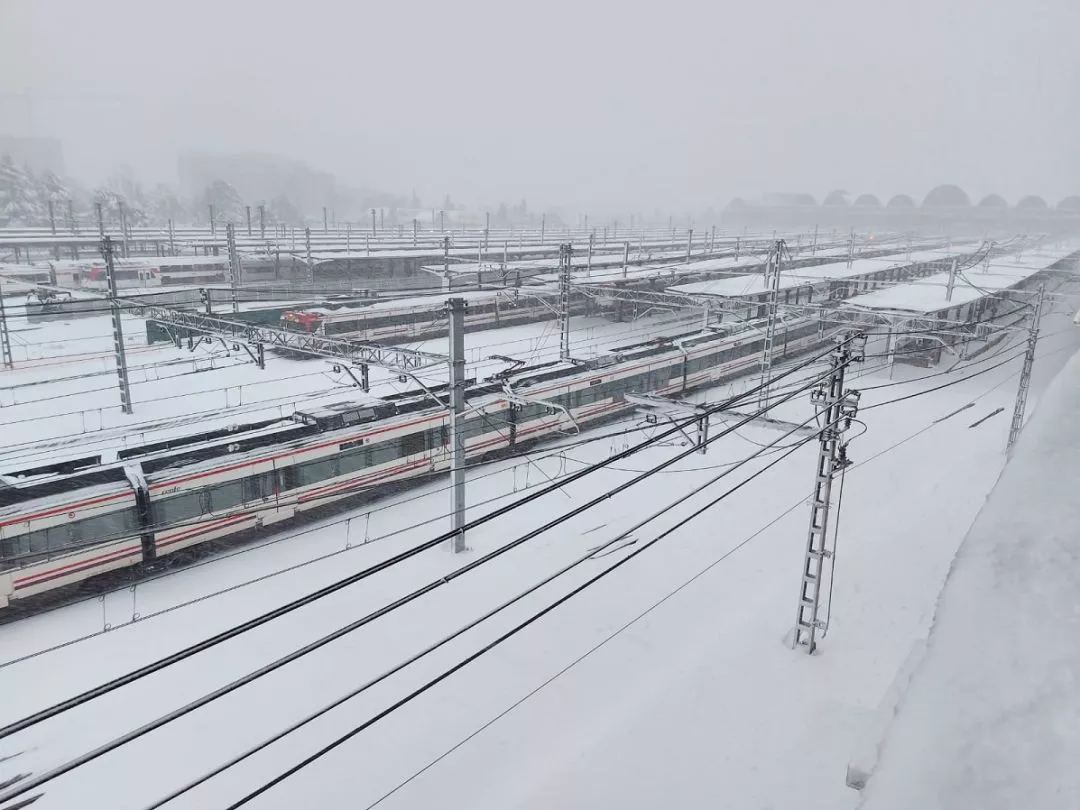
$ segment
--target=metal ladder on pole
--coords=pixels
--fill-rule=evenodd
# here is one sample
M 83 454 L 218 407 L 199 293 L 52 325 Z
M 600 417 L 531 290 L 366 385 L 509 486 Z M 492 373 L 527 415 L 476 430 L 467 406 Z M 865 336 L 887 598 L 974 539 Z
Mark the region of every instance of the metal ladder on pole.
M 811 401 L 825 419 L 820 432 L 811 510 L 795 625 L 792 640 L 792 649 L 802 648 L 808 653 L 815 652 L 817 631 L 824 626 L 818 618 L 823 578 L 833 558 L 827 547 L 827 534 L 830 516 L 832 483 L 835 476 L 847 463 L 846 446 L 840 439 L 857 411 L 858 393 L 844 390 L 845 370 L 850 363 L 861 360 L 861 350 L 856 353 L 850 348 L 857 336 L 849 335 L 843 338 L 831 358 L 831 374 L 811 395 Z
M 1022 430 L 1033 365 L 1038 338 L 1041 316 L 1044 300 L 1045 288 L 1040 286 L 1030 328 L 1027 347 L 1018 387 L 1007 445 L 1006 452 L 1010 452 Z
M 12 354 L 10 334 L 7 321 L 6 312 L 3 302 L 2 291 L 0 289 L 0 344 L 2 344 L 2 350 L 3 366 L 6 368 L 13 368 L 13 358 Z

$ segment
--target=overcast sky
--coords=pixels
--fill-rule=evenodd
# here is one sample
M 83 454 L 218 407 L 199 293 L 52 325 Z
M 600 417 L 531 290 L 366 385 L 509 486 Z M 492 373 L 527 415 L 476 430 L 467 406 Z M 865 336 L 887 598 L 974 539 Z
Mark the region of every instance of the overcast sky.
M 86 183 L 98 182 L 119 162 L 128 162 L 148 179 L 176 180 L 176 154 L 183 149 L 272 152 L 302 159 L 349 182 L 408 194 L 413 187 L 430 204 L 448 192 L 474 206 L 527 198 L 533 208 L 561 204 L 577 211 L 693 211 L 769 191 L 808 191 L 820 199 L 833 186 L 857 193 L 922 195 L 937 182 L 956 182 L 976 198 L 995 191 L 1013 202 L 1024 193 L 1041 193 L 1052 203 L 1080 187 L 1080 0 L 745 0 L 721 2 L 494 2 L 411 0 L 373 2 L 191 0 L 0 0 L 0 132 L 61 137 L 69 170 Z

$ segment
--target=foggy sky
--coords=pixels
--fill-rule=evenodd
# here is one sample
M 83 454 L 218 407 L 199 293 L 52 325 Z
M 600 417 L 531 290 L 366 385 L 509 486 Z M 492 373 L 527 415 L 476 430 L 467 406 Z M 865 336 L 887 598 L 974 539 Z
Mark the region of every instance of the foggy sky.
M 477 207 L 526 198 L 533 209 L 557 203 L 585 213 L 719 210 L 734 194 L 753 198 L 766 191 L 809 191 L 820 200 L 830 188 L 920 198 L 937 182 L 959 183 L 971 196 L 1041 194 L 1051 203 L 1080 191 L 1080 1 L 1071 0 L 747 0 L 720 2 L 494 2 L 411 0 L 372 2 L 188 0 L 0 0 L 0 132 L 60 137 L 70 173 L 89 185 L 100 182 L 118 162 L 131 164 L 148 180 L 176 181 L 176 154 L 186 149 L 271 152 L 304 160 L 353 184 L 408 194 L 413 187 L 432 206 L 447 192 Z

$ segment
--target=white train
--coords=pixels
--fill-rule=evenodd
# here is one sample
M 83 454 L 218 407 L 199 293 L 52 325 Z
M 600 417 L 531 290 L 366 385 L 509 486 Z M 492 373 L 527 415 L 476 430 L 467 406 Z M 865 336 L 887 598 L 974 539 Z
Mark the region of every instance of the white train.
M 0 607 L 107 572 L 158 558 L 201 543 L 294 518 L 304 512 L 384 485 L 449 469 L 448 412 L 427 399 L 411 397 L 365 405 L 345 405 L 294 415 L 293 421 L 258 426 L 244 434 L 128 451 L 122 463 L 65 475 L 53 475 L 0 489 Z M 711 330 L 630 346 L 587 366 L 553 363 L 519 369 L 471 387 L 464 430 L 468 459 L 478 460 L 595 423 L 630 409 L 623 396 L 629 392 L 677 393 L 709 385 L 759 367 L 762 342 L 760 330 L 745 330 L 733 334 Z M 777 334 L 776 357 L 796 355 L 822 343 L 817 322 L 803 319 L 786 323 Z
M 447 335 L 448 319 L 445 302 L 450 295 L 381 301 L 359 307 L 319 307 L 283 312 L 280 324 L 285 328 L 328 336 L 387 343 L 422 340 Z M 465 319 L 466 331 L 497 328 L 556 318 L 558 293 L 540 287 L 531 288 L 454 293 L 452 297 L 464 297 L 468 303 Z M 575 295 L 570 308 L 573 315 L 585 310 L 585 297 Z

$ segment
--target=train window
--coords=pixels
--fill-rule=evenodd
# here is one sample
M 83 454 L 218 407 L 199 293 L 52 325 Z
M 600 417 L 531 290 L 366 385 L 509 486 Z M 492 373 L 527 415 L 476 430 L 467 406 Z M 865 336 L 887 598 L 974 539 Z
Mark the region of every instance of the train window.
M 467 440 L 475 438 L 487 433 L 497 430 L 496 424 L 490 416 L 486 416 L 481 418 L 467 420 L 464 429 L 464 435 Z
M 213 501 L 211 491 L 209 488 L 204 488 L 198 492 L 199 509 L 201 513 L 207 513 L 213 511 Z
M 134 509 L 125 509 L 115 512 L 79 521 L 80 542 L 108 541 L 121 538 L 137 529 L 138 519 Z
M 369 446 L 368 450 L 369 454 L 369 464 L 372 466 L 383 464 L 396 460 L 400 454 L 399 442 L 395 441 L 385 442 Z
M 29 553 L 29 543 L 26 535 L 21 535 L 16 537 L 10 537 L 0 538 L 0 559 L 12 559 L 27 553 Z
M 317 483 L 339 476 L 339 466 L 337 457 L 310 462 L 300 465 L 297 469 L 299 480 L 302 485 Z
M 299 485 L 295 466 L 291 465 L 290 466 L 282 467 L 277 470 L 278 477 L 280 482 L 279 491 L 287 491 L 295 488 Z
M 546 415 L 548 408 L 542 405 L 534 403 L 530 403 L 521 407 L 519 411 L 518 422 L 532 421 Z
M 487 416 L 485 431 L 489 432 L 497 432 L 500 434 L 505 434 L 509 426 L 510 414 L 508 410 L 503 409 L 491 412 Z
M 68 524 L 51 527 L 44 532 L 34 532 L 30 534 L 31 551 L 41 551 L 62 549 L 79 543 L 83 539 L 81 522 L 73 522 Z M 46 535 L 45 539 L 39 535 Z M 47 539 L 47 546 L 43 541 Z
M 425 444 L 425 448 L 429 450 L 434 449 L 440 446 L 441 433 L 440 428 L 433 428 L 424 432 Z
M 238 480 L 225 483 L 213 488 L 212 493 L 212 499 L 214 511 L 222 511 L 233 507 L 239 505 L 243 502 L 243 491 L 242 482 Z
M 424 452 L 425 448 L 425 435 L 426 431 L 419 431 L 419 432 L 408 434 L 401 439 L 401 456 L 407 456 L 415 455 Z
M 263 499 L 269 497 L 273 494 L 274 477 L 273 473 L 264 473 L 246 477 L 241 482 L 243 493 L 243 501 L 246 503 Z
M 161 527 L 188 520 L 198 516 L 202 513 L 200 493 L 187 493 L 163 500 L 151 501 L 151 522 L 156 527 Z
M 366 450 L 360 450 L 356 452 L 343 454 L 338 458 L 339 462 L 339 470 L 341 474 L 348 474 L 363 469 L 368 466 L 368 454 Z

